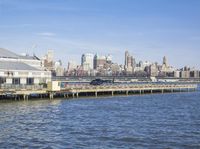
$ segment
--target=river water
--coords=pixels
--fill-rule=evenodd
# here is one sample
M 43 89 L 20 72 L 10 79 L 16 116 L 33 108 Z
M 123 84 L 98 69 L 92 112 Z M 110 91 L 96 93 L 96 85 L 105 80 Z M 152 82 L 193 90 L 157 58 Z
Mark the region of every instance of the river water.
M 140 96 L 138 95 L 132 96 L 116 97 L 88 98 L 68 100 L 41 100 L 29 101 L 7 102 L 0 102 L 0 148 L 10 148 L 60 149 L 68 148 L 77 149 L 81 148 L 94 149 L 99 149 L 144 148 L 169 148 L 200 148 L 200 91 L 196 92 L 165 94 L 144 95 Z

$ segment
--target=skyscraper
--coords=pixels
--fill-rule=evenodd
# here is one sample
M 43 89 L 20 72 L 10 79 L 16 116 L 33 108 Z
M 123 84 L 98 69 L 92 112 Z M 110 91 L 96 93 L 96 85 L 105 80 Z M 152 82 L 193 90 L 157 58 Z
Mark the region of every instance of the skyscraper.
M 127 73 L 132 73 L 134 71 L 135 63 L 136 63 L 134 58 L 132 58 L 134 57 L 130 55 L 128 51 L 125 51 L 125 64 L 124 68 Z
M 167 66 L 168 64 L 167 63 L 167 59 L 165 55 L 163 58 L 163 65 Z
M 75 61 L 69 61 L 68 64 L 67 70 L 69 71 L 73 70 L 77 68 L 77 65 Z
M 47 57 L 47 61 L 48 63 L 53 61 L 53 50 L 48 50 Z
M 100 56 L 96 54 L 94 57 L 94 69 L 97 69 L 105 67 L 104 66 L 107 62 L 106 56 Z
M 53 50 L 48 50 L 48 52 L 42 59 L 42 66 L 46 68 L 48 70 L 53 71 L 54 69 L 53 53 Z
M 83 54 L 81 58 L 81 64 L 83 68 L 83 70 L 88 71 L 92 69 L 93 69 L 93 63 L 94 55 L 90 53 L 85 53 L 87 54 Z

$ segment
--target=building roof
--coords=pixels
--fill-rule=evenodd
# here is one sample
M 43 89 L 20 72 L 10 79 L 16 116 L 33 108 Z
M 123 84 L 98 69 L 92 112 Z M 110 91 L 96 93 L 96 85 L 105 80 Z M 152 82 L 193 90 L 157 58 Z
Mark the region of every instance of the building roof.
M 1 48 L 0 49 L 0 57 L 7 58 L 18 58 L 18 55 L 8 50 Z
M 0 48 L 0 58 L 7 58 L 22 59 L 34 59 L 39 60 L 39 58 L 35 56 L 27 56 L 29 55 L 25 56 L 24 56 L 16 54 L 15 53 L 3 48 Z
M 11 70 L 19 70 L 34 71 L 42 71 L 40 70 L 35 68 L 29 65 L 22 62 L 18 62 L 4 61 L 0 61 L 0 69 Z

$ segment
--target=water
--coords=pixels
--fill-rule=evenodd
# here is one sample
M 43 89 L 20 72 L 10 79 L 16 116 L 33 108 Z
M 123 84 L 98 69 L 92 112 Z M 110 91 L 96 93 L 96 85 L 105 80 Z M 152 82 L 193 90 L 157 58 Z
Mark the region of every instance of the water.
M 76 148 L 98 149 L 137 148 L 153 148 L 151 149 L 160 148 L 200 148 L 200 91 L 196 92 L 171 94 L 162 94 L 137 96 L 119 97 L 109 98 L 111 97 L 69 100 L 54 100 L 52 101 L 46 100 L 19 102 L 0 102 L 0 148 L 29 148 L 58 149 L 67 148 L 78 149 Z

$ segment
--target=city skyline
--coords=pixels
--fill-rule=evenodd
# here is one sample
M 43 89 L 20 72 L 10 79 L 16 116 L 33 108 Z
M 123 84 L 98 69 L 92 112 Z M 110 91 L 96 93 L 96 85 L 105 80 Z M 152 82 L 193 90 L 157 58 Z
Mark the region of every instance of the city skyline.
M 123 64 L 124 60 L 121 56 L 127 48 L 136 59 L 136 61 L 143 60 L 154 62 L 161 62 L 163 56 L 167 56 L 171 65 L 180 68 L 186 65 L 200 69 L 199 60 L 198 60 L 200 53 L 199 49 L 200 33 L 199 29 L 200 21 L 199 22 L 200 12 L 199 7 L 200 1 L 175 0 L 161 1 L 154 0 L 150 1 L 135 1 L 127 0 L 123 1 L 115 0 L 111 0 L 107 1 L 103 0 L 88 0 L 66 1 L 62 0 L 58 1 L 45 1 L 4 0 L 0 0 L 0 19 L 1 17 L 0 30 L 1 34 L 0 41 L 0 47 L 8 49 L 17 53 L 22 53 L 26 52 L 30 54 L 34 53 L 42 57 L 48 49 L 53 49 L 56 60 L 61 59 L 66 67 L 68 61 L 75 60 L 80 63 L 81 54 L 86 53 L 98 53 L 102 55 L 111 54 L 113 57 L 113 61 L 118 63 Z

